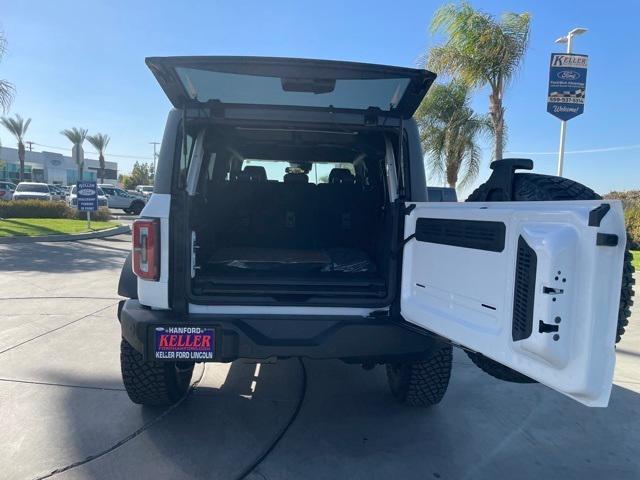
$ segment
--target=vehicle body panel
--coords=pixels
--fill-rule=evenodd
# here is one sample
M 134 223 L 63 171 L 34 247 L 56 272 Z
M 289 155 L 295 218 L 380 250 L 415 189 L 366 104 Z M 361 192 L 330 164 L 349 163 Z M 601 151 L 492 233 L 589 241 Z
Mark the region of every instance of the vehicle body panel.
M 171 196 L 167 194 L 155 194 L 150 197 L 148 202 L 142 211 L 139 217 L 160 218 L 160 243 L 161 247 L 160 268 L 160 276 L 158 281 L 153 281 L 138 279 L 138 296 L 141 304 L 152 308 L 165 309 L 169 309 L 169 296 L 168 292 L 169 278 L 169 215 L 171 203 Z

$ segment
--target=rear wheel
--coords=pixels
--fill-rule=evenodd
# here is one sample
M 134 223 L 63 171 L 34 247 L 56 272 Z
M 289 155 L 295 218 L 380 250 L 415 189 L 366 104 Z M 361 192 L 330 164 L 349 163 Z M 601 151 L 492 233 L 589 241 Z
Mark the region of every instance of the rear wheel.
M 513 181 L 513 190 L 512 197 L 514 201 L 551 201 L 574 200 L 587 200 L 602 199 L 599 195 L 589 188 L 575 181 L 560 177 L 536 174 L 522 173 L 515 173 Z M 626 250 L 623 271 L 622 285 L 617 328 L 616 343 L 620 341 L 621 337 L 625 332 L 630 314 L 630 308 L 633 303 L 633 273 L 634 269 L 631 262 L 631 253 Z M 519 383 L 535 383 L 535 381 L 478 353 L 472 352 L 466 353 L 474 363 L 485 372 L 501 380 Z M 485 183 L 479 187 L 467 198 L 467 202 L 482 201 L 502 201 L 503 197 L 501 192 L 488 192 L 489 186 Z
M 387 377 L 390 389 L 394 397 L 401 403 L 408 405 L 425 407 L 437 404 L 441 401 L 448 387 L 452 365 L 452 348 L 450 344 L 446 344 L 431 354 L 428 359 L 423 360 L 392 363 L 386 365 Z
M 193 370 L 193 363 L 167 362 L 145 362 L 141 354 L 134 349 L 126 340 L 121 339 L 121 370 L 123 382 L 129 398 L 135 403 L 150 406 L 161 406 L 174 404 L 186 394 L 189 388 Z
M 135 215 L 139 215 L 140 214 L 144 207 L 144 203 L 142 202 L 134 202 L 131 207 L 129 211 Z

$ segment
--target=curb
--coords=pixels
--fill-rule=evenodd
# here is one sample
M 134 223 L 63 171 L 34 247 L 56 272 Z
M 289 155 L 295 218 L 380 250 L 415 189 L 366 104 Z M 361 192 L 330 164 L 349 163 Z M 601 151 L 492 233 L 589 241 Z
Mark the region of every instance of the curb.
M 117 235 L 131 233 L 131 228 L 127 225 L 92 232 L 76 234 L 68 234 L 37 236 L 24 236 L 0 237 L 0 244 L 34 243 L 41 242 L 60 242 L 84 240 L 91 239 L 108 237 Z

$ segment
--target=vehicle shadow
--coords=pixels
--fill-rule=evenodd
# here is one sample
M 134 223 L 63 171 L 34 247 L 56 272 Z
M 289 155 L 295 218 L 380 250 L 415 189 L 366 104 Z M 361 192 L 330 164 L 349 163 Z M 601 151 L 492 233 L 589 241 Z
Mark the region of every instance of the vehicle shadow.
M 297 361 L 292 360 L 273 365 L 261 365 L 258 377 L 255 364 L 238 361 L 224 367 L 223 372 L 206 371 L 201 383 L 182 404 L 165 415 L 166 409 L 143 407 L 131 403 L 124 391 L 102 411 L 96 410 L 95 392 L 79 388 L 68 388 L 64 416 L 68 421 L 68 429 L 74 432 L 72 445 L 67 445 L 67 465 L 97 455 L 98 457 L 65 473 L 62 478 L 85 478 L 108 479 L 153 478 L 191 479 L 202 478 L 224 479 L 235 478 L 275 437 L 287 422 L 295 408 L 300 392 L 301 370 Z M 79 380 L 71 375 L 50 372 L 52 382 L 68 385 L 78 384 Z M 119 424 L 118 433 L 105 425 L 104 416 L 110 417 Z M 114 450 L 100 455 L 124 439 L 124 443 Z M 128 418 L 130 425 L 122 425 L 117 418 Z M 194 380 L 199 374 L 200 365 L 195 367 Z M 140 432 L 132 438 L 126 438 L 140 428 Z M 58 464 L 52 466 L 51 470 L 66 466 Z M 104 384 L 113 383 L 105 379 Z
M 121 267 L 129 251 L 128 244 L 123 244 L 121 249 L 110 245 L 100 246 L 83 242 L 54 242 L 50 243 L 26 243 L 3 245 L 0 249 L 0 264 L 5 273 L 17 271 L 56 273 L 69 273 L 90 271 Z
M 25 225 L 19 221 L 12 220 L 12 219 L 5 218 L 0 220 L 0 233 L 12 236 L 14 235 L 19 236 L 24 236 L 27 234 L 24 233 Z M 38 226 L 38 230 L 44 235 L 50 235 L 59 234 L 62 232 L 46 227 L 42 226 Z
M 379 368 L 367 374 L 358 368 L 333 363 L 307 362 L 310 386 L 305 404 L 298 418 L 277 448 L 258 469 L 258 473 L 268 479 L 311 478 L 388 479 L 462 478 L 494 480 L 498 478 L 537 479 L 543 478 L 584 479 L 598 478 L 637 479 L 640 473 L 640 394 L 614 384 L 609 407 L 604 409 L 588 408 L 542 385 L 505 383 L 488 376 L 469 363 L 464 355 L 457 355 L 449 389 L 441 404 L 427 409 L 406 407 L 395 402 L 387 388 L 384 370 Z
M 537 479 L 542 478 L 584 479 L 597 478 L 637 479 L 640 468 L 640 394 L 615 385 L 608 409 L 589 409 L 541 385 L 519 385 L 496 381 L 467 363 L 457 363 L 449 392 L 441 404 L 428 409 L 412 408 L 396 404 L 387 388 L 382 367 L 370 371 L 336 362 L 307 362 L 308 387 L 302 411 L 280 442 L 250 478 L 288 479 L 295 478 L 403 479 L 446 478 L 494 479 L 499 478 Z M 261 366 L 257 376 L 255 365 L 236 361 L 225 371 L 220 365 L 210 364 L 202 382 L 185 402 L 158 420 L 165 410 L 145 408 L 130 403 L 123 391 L 106 405 L 80 388 L 69 388 L 63 414 L 73 435 L 68 437 L 69 464 L 103 452 L 125 438 L 123 445 L 65 473 L 62 478 L 128 479 L 132 478 L 233 479 L 268 447 L 292 415 L 299 398 L 302 373 L 296 360 Z M 58 375 L 55 381 L 67 384 L 78 383 L 71 375 Z M 138 434 L 127 439 L 141 425 L 147 425 Z

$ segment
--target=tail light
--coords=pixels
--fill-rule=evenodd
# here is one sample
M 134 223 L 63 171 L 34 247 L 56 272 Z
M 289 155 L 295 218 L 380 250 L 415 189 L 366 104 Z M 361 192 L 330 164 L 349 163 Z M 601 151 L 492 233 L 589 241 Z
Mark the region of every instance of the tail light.
M 3 197 L 5 195 L 6 191 L 4 190 L 0 190 L 0 197 Z
M 133 222 L 133 260 L 132 264 L 134 273 L 141 279 L 157 281 L 160 275 L 160 223 L 159 219 L 138 219 Z

